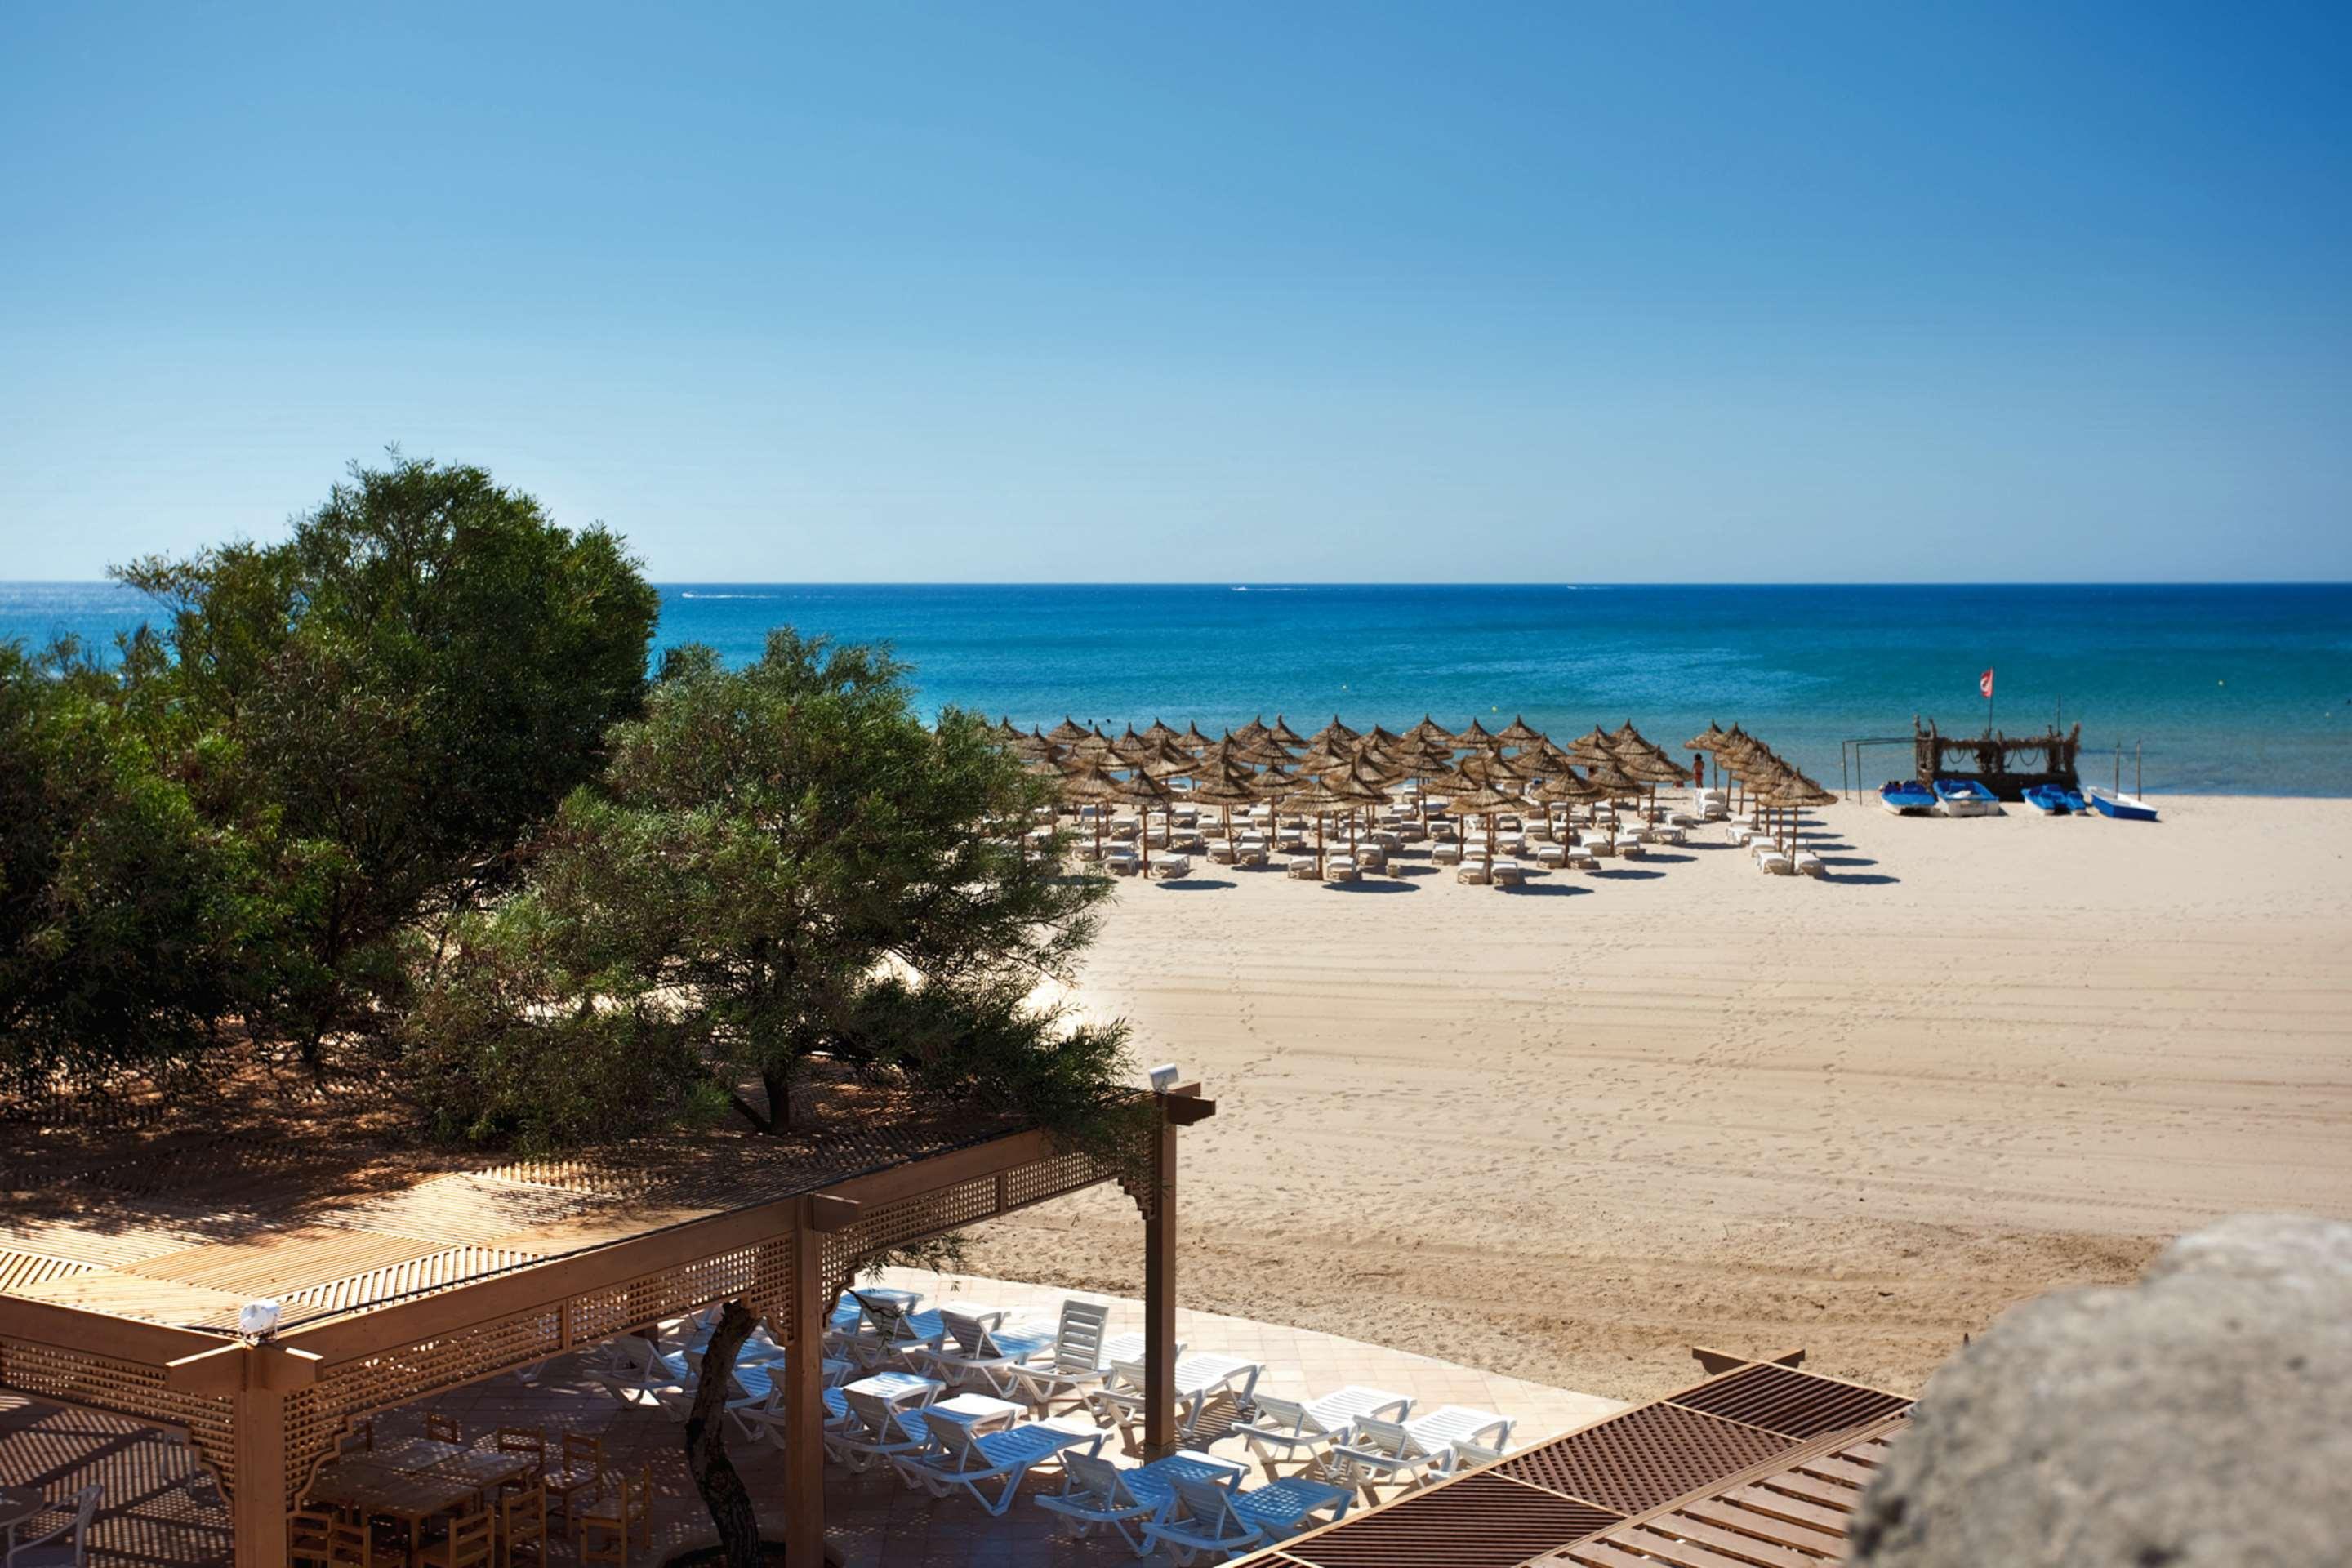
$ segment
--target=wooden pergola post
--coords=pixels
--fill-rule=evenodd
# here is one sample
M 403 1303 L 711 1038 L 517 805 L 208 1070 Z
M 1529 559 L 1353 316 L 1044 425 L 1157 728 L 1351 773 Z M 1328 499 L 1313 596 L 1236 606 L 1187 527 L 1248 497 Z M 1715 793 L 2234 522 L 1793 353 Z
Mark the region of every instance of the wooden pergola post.
M 787 1436 L 784 1459 L 787 1554 L 792 1563 L 814 1566 L 824 1563 L 824 1523 L 823 1426 L 824 1418 L 822 1370 L 827 1294 L 823 1266 L 824 1239 L 815 1226 L 813 1198 L 798 1205 L 793 1236 L 793 1272 L 785 1393 Z
M 289 1561 L 289 1526 L 287 1505 L 286 1393 L 262 1385 L 257 1376 L 235 1395 L 235 1481 L 231 1500 L 235 1563 L 242 1568 L 278 1568 Z M 257 1358 L 246 1352 L 249 1364 Z
M 1157 1459 L 1176 1452 L 1179 1446 L 1175 1420 L 1177 1249 L 1176 1123 L 1163 1118 L 1156 1131 L 1153 1160 L 1154 1201 L 1146 1215 L 1145 1309 L 1146 1369 L 1145 1458 Z

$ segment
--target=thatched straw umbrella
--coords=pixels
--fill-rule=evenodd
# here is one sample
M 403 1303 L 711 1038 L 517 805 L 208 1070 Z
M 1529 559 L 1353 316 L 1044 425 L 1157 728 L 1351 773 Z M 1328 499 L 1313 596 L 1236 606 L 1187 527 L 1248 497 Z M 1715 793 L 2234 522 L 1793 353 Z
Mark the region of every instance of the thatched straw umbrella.
M 1097 859 L 1101 858 L 1105 824 L 1101 807 L 1124 799 L 1124 783 L 1106 772 L 1098 761 L 1086 760 L 1064 775 L 1057 788 L 1062 801 L 1075 808 L 1086 805 L 1095 806 Z
M 1308 742 L 1287 726 L 1278 712 L 1275 724 L 1267 729 L 1265 737 L 1276 744 L 1288 748 L 1297 749 L 1305 747 Z
M 1187 730 L 1178 738 L 1178 742 L 1189 750 L 1198 753 L 1214 743 L 1210 738 L 1200 731 L 1196 722 L 1188 722 Z
M 1523 751 L 1546 743 L 1544 735 L 1527 724 L 1521 715 L 1515 715 L 1513 722 L 1495 733 L 1494 740 L 1500 746 Z
M 1066 714 L 1065 718 L 1053 731 L 1046 732 L 1046 738 L 1059 744 L 1071 744 L 1087 737 L 1091 731 L 1076 725 Z
M 1776 842 L 1781 842 L 1792 857 L 1796 850 L 1800 810 L 1806 806 L 1819 806 L 1833 803 L 1838 797 L 1801 773 L 1790 769 L 1759 787 L 1756 797 L 1769 809 L 1787 811 L 1785 836 L 1775 835 Z
M 1497 738 L 1474 718 L 1465 729 L 1449 737 L 1451 744 L 1458 749 L 1482 752 L 1495 751 L 1498 745 Z
M 1142 733 L 1146 739 L 1168 742 L 1181 742 L 1183 739 L 1182 733 L 1175 730 L 1156 716 L 1154 721 Z
M 1360 738 L 1359 732 L 1345 725 L 1336 713 L 1330 722 L 1309 737 L 1309 744 L 1318 747 L 1336 750 L 1351 745 Z
M 1260 798 L 1253 775 L 1244 766 L 1234 764 L 1206 768 L 1198 775 L 1191 797 L 1195 803 L 1220 807 L 1224 838 L 1232 840 L 1231 810 L 1234 805 L 1251 805 Z
M 1402 738 L 1413 742 L 1444 745 L 1450 750 L 1454 743 L 1453 733 L 1435 721 L 1433 717 L 1425 714 L 1424 719 L 1409 729 Z
M 1312 813 L 1316 825 L 1316 858 L 1318 878 L 1324 867 L 1326 817 L 1331 811 L 1351 811 L 1363 799 L 1344 771 L 1323 776 L 1309 776 L 1298 781 L 1291 793 L 1283 798 L 1282 805 Z
M 1018 755 L 1030 760 L 1052 760 L 1062 754 L 1062 749 L 1041 733 L 1034 731 L 1017 735 L 1007 742 L 1008 748 Z
M 1174 803 L 1175 797 L 1163 783 L 1146 769 L 1138 767 L 1123 781 L 1124 799 L 1139 807 L 1139 839 L 1141 848 L 1141 873 L 1149 878 L 1150 837 L 1149 814 L 1155 805 L 1163 810 Z
M 1498 787 L 1489 769 L 1496 759 L 1476 756 L 1465 759 L 1453 777 L 1459 784 L 1445 806 L 1446 814 L 1460 816 L 1481 815 L 1485 819 L 1487 858 L 1491 861 L 1495 854 L 1496 830 L 1495 815 L 1501 810 L 1516 808 L 1524 804 L 1518 795 Z

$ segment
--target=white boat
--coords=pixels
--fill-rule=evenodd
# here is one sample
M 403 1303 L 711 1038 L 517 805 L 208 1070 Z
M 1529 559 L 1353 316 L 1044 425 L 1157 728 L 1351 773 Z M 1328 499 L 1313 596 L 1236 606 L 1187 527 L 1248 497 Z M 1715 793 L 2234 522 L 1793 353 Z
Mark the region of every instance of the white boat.
M 2158 821 L 2158 809 L 2146 803 L 2142 797 L 2104 790 L 2094 786 L 2085 791 L 2094 808 L 2103 816 L 2120 820 Z

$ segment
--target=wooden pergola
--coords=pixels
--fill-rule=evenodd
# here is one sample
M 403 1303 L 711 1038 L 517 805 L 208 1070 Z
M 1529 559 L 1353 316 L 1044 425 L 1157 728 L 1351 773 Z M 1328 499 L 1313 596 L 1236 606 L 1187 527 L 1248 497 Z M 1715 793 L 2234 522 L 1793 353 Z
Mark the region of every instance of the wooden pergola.
M 834 1302 L 868 1258 L 1107 1182 L 1117 1182 L 1139 1208 L 1146 1229 L 1147 1447 L 1174 1449 L 1177 1131 L 1214 1113 L 1196 1084 L 1150 1096 L 1155 1113 L 1127 1160 L 1067 1150 L 1036 1129 L 1001 1130 L 961 1141 L 915 1140 L 895 1152 L 863 1140 L 835 1159 L 797 1160 L 749 1184 L 740 1165 L 728 1165 L 705 1184 L 740 1201 L 681 1204 L 659 1186 L 616 1198 L 610 1171 L 591 1164 L 544 1163 L 451 1173 L 338 1205 L 223 1209 L 211 1227 L 186 1200 L 147 1204 L 143 1217 L 0 1224 L 0 1391 L 131 1418 L 189 1442 L 229 1497 L 237 1564 L 278 1568 L 288 1562 L 288 1513 L 356 1421 L 730 1299 L 744 1300 L 793 1352 L 785 1382 L 787 1542 L 794 1562 L 824 1562 L 821 1341 Z M 235 1333 L 236 1306 L 266 1295 L 284 1303 L 279 1331 L 257 1339 Z M 566 1218 L 566 1197 L 602 1205 L 603 1219 Z M 541 1223 L 516 1226 L 537 1205 Z

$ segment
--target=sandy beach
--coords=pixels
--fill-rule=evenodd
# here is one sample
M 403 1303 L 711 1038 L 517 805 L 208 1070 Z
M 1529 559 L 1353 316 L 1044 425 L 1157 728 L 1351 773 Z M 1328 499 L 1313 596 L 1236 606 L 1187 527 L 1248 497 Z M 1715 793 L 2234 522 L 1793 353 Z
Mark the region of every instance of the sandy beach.
M 1594 876 L 1555 872 L 1517 893 L 1456 884 L 1450 870 L 1338 889 L 1205 865 L 1182 885 L 1125 883 L 1084 978 L 1085 1007 L 1131 1021 L 1141 1061 L 1176 1060 L 1222 1107 L 1183 1143 L 1183 1289 L 1187 1306 L 1320 1329 L 1619 1399 L 1651 1395 L 1690 1381 L 1692 1342 L 1759 1353 L 1804 1345 L 1816 1369 L 1907 1390 L 2008 1304 L 2056 1285 L 2129 1279 L 2169 1236 L 2225 1213 L 2273 1208 L 2352 1216 L 2352 802 L 2165 797 L 2158 826 L 2046 818 L 1904 819 L 1843 804 L 1815 814 L 1831 880 L 1764 878 L 1711 826 L 1691 846 Z M 1140 1227 L 1115 1194 L 1096 1194 L 976 1234 L 968 1266 L 995 1275 L 1133 1293 L 1140 1280 Z

